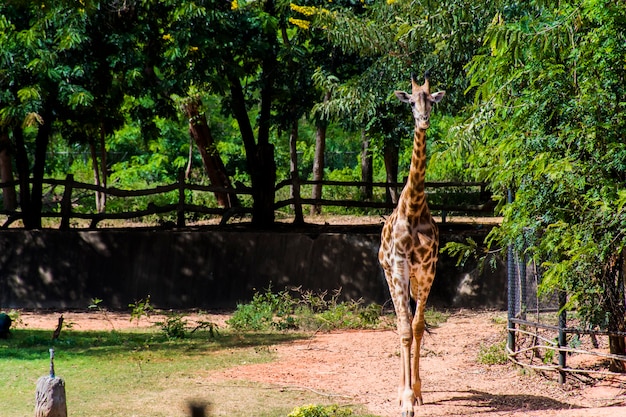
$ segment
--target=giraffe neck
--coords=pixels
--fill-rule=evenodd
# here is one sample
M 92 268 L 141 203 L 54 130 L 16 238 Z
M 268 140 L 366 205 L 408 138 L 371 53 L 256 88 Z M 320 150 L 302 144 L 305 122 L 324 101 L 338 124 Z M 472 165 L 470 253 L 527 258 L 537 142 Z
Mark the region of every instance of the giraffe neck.
M 424 201 L 422 197 L 424 193 L 425 187 L 426 152 L 426 134 L 425 130 L 419 129 L 416 125 L 414 132 L 414 141 L 409 174 L 406 187 L 413 191 L 411 194 L 423 201 Z

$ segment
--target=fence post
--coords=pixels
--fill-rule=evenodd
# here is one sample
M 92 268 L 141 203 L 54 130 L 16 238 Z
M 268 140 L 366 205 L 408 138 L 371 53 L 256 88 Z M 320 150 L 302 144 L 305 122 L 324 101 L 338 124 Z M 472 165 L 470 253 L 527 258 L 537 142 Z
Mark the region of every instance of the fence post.
M 295 212 L 294 224 L 303 224 L 304 222 L 302 206 L 301 199 L 301 186 L 299 177 L 297 169 L 291 172 L 292 180 L 291 192 L 294 203 L 294 214 Z
M 67 174 L 65 183 L 65 187 L 61 204 L 61 217 L 60 230 L 68 230 L 70 225 L 71 212 L 72 206 L 71 208 L 72 203 L 71 199 L 74 179 L 72 174 Z
M 565 308 L 567 298 L 565 291 L 559 291 L 559 310 L 558 329 L 559 327 L 558 336 L 558 347 L 561 348 L 567 346 L 566 334 L 565 330 L 566 326 L 567 316 Z M 563 370 L 566 366 L 566 352 L 560 349 L 559 350 L 559 355 L 558 359 L 559 367 L 559 383 L 564 384 L 566 381 L 566 372 Z
M 185 227 L 185 173 L 182 169 L 178 171 L 177 183 L 178 181 L 178 193 L 177 218 L 177 227 Z
M 512 245 L 509 245 L 507 251 L 507 271 L 508 311 L 508 333 L 507 346 L 511 353 L 515 351 L 515 324 L 512 320 L 515 316 L 516 285 L 515 274 L 514 251 Z M 508 189 L 508 198 L 507 198 L 509 205 L 513 200 L 512 191 Z

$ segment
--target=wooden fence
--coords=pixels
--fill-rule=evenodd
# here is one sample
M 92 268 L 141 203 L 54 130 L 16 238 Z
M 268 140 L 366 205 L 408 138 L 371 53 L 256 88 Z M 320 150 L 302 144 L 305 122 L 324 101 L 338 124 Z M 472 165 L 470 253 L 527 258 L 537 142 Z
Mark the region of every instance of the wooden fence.
M 105 187 L 75 181 L 71 173 L 64 180 L 54 179 L 45 179 L 44 184 L 64 187 L 58 211 L 43 211 L 42 218 L 61 218 L 60 229 L 70 229 L 70 219 L 90 220 L 90 228 L 96 228 L 99 222 L 106 220 L 129 220 L 156 214 L 176 213 L 176 227 L 185 227 L 185 218 L 187 214 L 201 214 L 221 216 L 221 224 L 227 223 L 233 216 L 251 214 L 253 208 L 244 206 L 231 208 L 210 207 L 187 202 L 186 191 L 194 191 L 210 193 L 223 192 L 239 195 L 252 195 L 252 188 L 239 184 L 232 189 L 188 183 L 181 171 L 175 184 L 157 186 L 151 189 L 135 190 L 123 190 L 113 187 Z M 294 211 L 301 210 L 303 205 L 332 206 L 393 210 L 395 204 L 390 202 L 340 199 L 313 199 L 301 197 L 301 186 L 320 184 L 324 187 L 368 187 L 388 189 L 394 188 L 401 189 L 404 183 L 375 183 L 336 181 L 285 180 L 276 185 L 276 192 L 286 187 L 294 187 L 293 197 L 275 202 L 275 210 L 290 206 L 294 207 Z M 73 211 L 74 191 L 83 190 L 103 193 L 109 196 L 125 198 L 159 195 L 175 191 L 179 192 L 177 203 L 158 205 L 151 202 L 141 209 L 116 213 L 88 213 Z M 465 191 L 449 194 L 463 199 L 463 193 L 480 197 L 473 203 L 456 202 L 429 202 L 429 206 L 432 211 L 440 212 L 444 223 L 448 212 L 488 216 L 493 215 L 493 208 L 488 194 L 485 190 L 485 184 L 477 182 L 431 182 L 426 184 L 427 189 L 436 191 L 450 189 Z M 18 210 L 1 210 L 0 214 L 8 216 L 1 228 L 6 228 L 14 222 L 22 218 L 22 213 Z M 17 186 L 15 182 L 0 184 L 0 188 Z

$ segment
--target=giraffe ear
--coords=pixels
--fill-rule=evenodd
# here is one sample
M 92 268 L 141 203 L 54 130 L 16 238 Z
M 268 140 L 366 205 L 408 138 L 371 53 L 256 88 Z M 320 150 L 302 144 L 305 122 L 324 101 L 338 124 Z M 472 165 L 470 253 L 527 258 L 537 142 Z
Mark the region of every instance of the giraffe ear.
M 403 91 L 395 91 L 394 93 L 399 100 L 403 102 L 408 103 L 410 102 L 410 95 Z
M 431 94 L 431 101 L 435 103 L 437 103 L 441 101 L 445 94 L 445 91 L 441 91 Z

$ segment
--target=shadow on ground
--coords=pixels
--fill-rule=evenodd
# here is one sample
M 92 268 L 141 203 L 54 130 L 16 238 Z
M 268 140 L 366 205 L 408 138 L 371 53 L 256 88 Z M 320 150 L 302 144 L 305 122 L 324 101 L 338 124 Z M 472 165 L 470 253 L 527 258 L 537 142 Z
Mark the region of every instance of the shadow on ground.
M 582 408 L 575 405 L 563 402 L 547 397 L 520 394 L 516 395 L 505 394 L 501 395 L 496 395 L 484 392 L 473 390 L 465 392 L 453 392 L 451 397 L 430 403 L 433 405 L 444 405 L 448 406 L 457 404 L 465 409 L 470 408 L 476 409 L 474 413 L 470 412 L 469 414 L 477 414 L 489 411 L 497 412 L 518 411 L 561 410 Z

